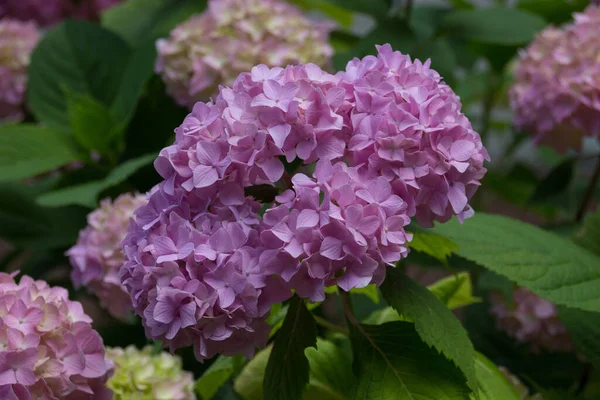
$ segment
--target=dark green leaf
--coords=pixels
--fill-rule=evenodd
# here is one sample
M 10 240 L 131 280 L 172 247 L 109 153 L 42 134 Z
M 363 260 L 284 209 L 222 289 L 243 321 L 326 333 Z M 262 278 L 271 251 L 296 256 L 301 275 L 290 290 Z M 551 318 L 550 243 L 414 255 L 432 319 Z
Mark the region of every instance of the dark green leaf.
M 346 8 L 338 6 L 327 0 L 291 0 L 292 3 L 307 11 L 314 10 L 320 11 L 324 15 L 325 15 L 345 28 L 351 28 L 354 18 L 353 13 Z
M 276 339 L 267 365 L 263 384 L 265 400 L 285 400 L 302 399 L 302 394 L 309 379 L 309 364 L 304 352 L 305 348 L 316 346 L 317 330 L 315 320 L 301 299 L 294 297 L 291 302 L 288 312 Z
M 351 325 L 351 339 L 354 356 L 353 368 L 357 379 L 357 388 L 352 398 L 364 400 L 386 399 L 405 400 L 446 400 L 469 399 L 470 391 L 461 372 L 448 360 L 423 342 L 411 323 L 397 321 L 377 326 L 369 325 Z
M 206 1 L 200 0 L 129 0 L 116 6 L 112 7 L 102 14 L 102 25 L 124 38 L 130 45 L 137 46 L 149 39 L 153 40 L 168 33 L 173 27 L 193 14 L 202 12 L 206 5 Z
M 566 327 L 575 344 L 577 351 L 585 356 L 585 358 L 595 366 L 600 367 L 600 313 L 585 311 L 561 306 L 559 309 L 559 317 Z
M 574 172 L 574 159 L 567 159 L 552 169 L 549 173 L 539 184 L 536 188 L 530 200 L 533 202 L 539 202 L 561 193 L 569 186 Z
M 304 400 L 344 400 L 349 398 L 352 392 L 355 382 L 351 366 L 352 364 L 352 354 L 349 341 L 346 337 L 335 341 L 329 341 L 318 338 L 317 343 L 317 348 L 307 348 L 305 352 L 306 356 L 309 360 L 310 372 L 309 384 L 303 397 Z
M 6 124 L 0 126 L 0 182 L 17 180 L 30 177 L 55 169 L 78 159 L 77 151 L 75 145 L 65 134 L 50 128 L 27 124 Z
M 109 108 L 88 95 L 83 95 L 69 91 L 67 94 L 67 108 L 71 124 L 73 136 L 81 146 L 90 151 L 96 151 L 102 154 L 106 154 L 110 152 L 111 142 L 115 135 L 118 135 L 119 131 L 111 117 Z
M 70 123 L 67 111 L 67 91 L 88 95 L 106 106 L 110 105 L 118 92 L 129 54 L 129 49 L 126 43 L 116 35 L 92 23 L 80 21 L 68 21 L 53 28 L 46 33 L 32 54 L 31 63 L 29 67 L 28 102 L 33 112 L 39 120 L 49 125 L 69 130 Z
M 372 0 L 368 1 L 360 0 L 327 0 L 328 2 L 339 6 L 345 9 L 370 15 L 380 18 L 386 16 L 389 11 L 389 2 L 386 0 Z
M 475 369 L 478 385 L 479 398 L 482 400 L 521 400 L 521 398 L 511 384 L 498 368 L 495 364 L 494 364 L 481 353 L 476 353 L 475 364 Z
M 589 4 L 589 0 L 554 0 L 550 1 L 530 0 L 520 0 L 517 6 L 518 8 L 538 15 L 550 22 L 556 24 L 561 24 L 572 19 L 572 13 L 575 11 L 581 11 Z
M 600 206 L 595 212 L 587 215 L 583 223 L 583 227 L 576 235 L 574 241 L 581 246 L 593 252 L 600 257 Z
M 97 197 L 103 190 L 116 185 L 124 181 L 139 169 L 148 164 L 157 157 L 152 154 L 127 161 L 115 168 L 101 181 L 93 181 L 78 185 L 71 186 L 46 193 L 37 198 L 38 204 L 48 207 L 53 207 L 69 205 L 79 205 L 91 208 L 95 208 L 97 204 Z
M 424 342 L 433 347 L 453 362 L 464 374 L 471 388 L 477 390 L 474 365 L 475 352 L 472 344 L 469 339 L 466 331 L 454 315 L 435 295 L 426 288 L 418 284 L 396 268 L 388 268 L 386 279 L 381 287 L 384 298 L 400 315 L 414 322 L 416 331 Z
M 544 28 L 546 24 L 544 20 L 538 16 L 527 12 L 509 8 L 481 8 L 472 10 L 461 10 L 448 14 L 443 20 L 441 27 L 447 33 L 464 39 L 483 43 L 505 45 L 521 45 L 530 41 L 536 32 Z

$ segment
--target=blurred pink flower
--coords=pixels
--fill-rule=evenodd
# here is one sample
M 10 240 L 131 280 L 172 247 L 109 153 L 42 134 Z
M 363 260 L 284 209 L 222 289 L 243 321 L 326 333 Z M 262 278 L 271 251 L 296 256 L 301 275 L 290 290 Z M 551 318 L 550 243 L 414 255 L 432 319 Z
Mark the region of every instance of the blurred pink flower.
M 80 232 L 77 243 L 66 253 L 73 267 L 71 277 L 75 287 L 85 286 L 100 299 L 101 305 L 107 309 L 112 316 L 121 319 L 125 319 L 131 311 L 131 307 L 129 297 L 122 286 L 118 276 L 119 269 L 126 260 L 122 252 L 121 243 L 126 236 L 128 227 L 135 210 L 146 203 L 145 195 L 132 195 L 127 193 L 119 196 L 113 202 L 109 199 L 102 200 L 99 208 L 88 215 L 88 226 Z
M 490 297 L 492 305 L 490 311 L 496 320 L 496 326 L 510 337 L 515 338 L 518 342 L 530 345 L 532 350 L 537 353 L 541 350 L 556 352 L 573 352 L 573 345 L 566 329 L 559 319 L 556 306 L 550 302 L 537 296 L 537 295 L 525 288 L 519 288 L 514 291 L 511 303 L 500 293 L 493 293 Z
M 333 50 L 327 42 L 332 25 L 328 23 L 312 21 L 303 15 L 302 11 L 282 0 L 210 0 L 208 8 L 203 14 L 194 16 L 174 29 L 168 38 L 157 41 L 158 57 L 155 68 L 166 83 L 167 89 L 177 102 L 191 109 L 196 101 L 205 101 L 217 94 L 219 85 L 230 85 L 240 72 L 249 71 L 254 65 L 283 66 L 300 63 L 313 62 L 323 66 L 329 65 Z M 268 97 L 275 93 L 266 89 L 262 101 L 273 101 Z
M 527 49 L 521 51 L 519 61 L 515 71 L 515 81 L 510 92 L 511 105 L 515 116 L 515 125 L 520 129 L 533 135 L 536 142 L 554 147 L 561 152 L 571 149 L 580 150 L 584 136 L 597 137 L 600 133 L 600 61 L 597 56 L 600 49 L 600 7 L 591 4 L 583 13 L 574 13 L 574 22 L 561 28 L 550 27 L 541 32 Z

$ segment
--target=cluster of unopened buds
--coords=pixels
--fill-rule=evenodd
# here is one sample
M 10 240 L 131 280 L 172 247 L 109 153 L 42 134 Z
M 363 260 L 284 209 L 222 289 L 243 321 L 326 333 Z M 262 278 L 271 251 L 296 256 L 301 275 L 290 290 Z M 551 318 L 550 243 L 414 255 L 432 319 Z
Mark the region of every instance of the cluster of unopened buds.
M 253 355 L 255 348 L 265 346 L 270 330 L 265 320 L 272 304 L 296 294 L 311 301 L 323 300 L 325 287 L 337 285 L 344 291 L 384 281 L 386 268 L 406 256 L 410 235 L 404 229 L 413 216 L 426 227 L 456 216 L 461 220 L 473 214 L 467 200 L 474 194 L 485 171 L 483 164 L 488 157 L 479 137 L 461 111 L 459 99 L 428 64 L 393 51 L 389 45 L 378 47 L 379 55 L 349 61 L 346 70 L 332 76 L 313 64 L 270 68 L 262 64 L 239 76 L 230 88 L 222 88 L 214 103 L 197 103 L 176 132 L 176 143 L 162 150 L 154 165 L 164 180 L 149 193 L 148 204 L 139 208 L 123 246 L 127 261 L 121 271 L 122 282 L 129 293 L 136 313 L 141 316 L 148 336 L 168 344 L 172 349 L 192 345 L 199 361 L 219 353 Z M 261 204 L 244 192 L 264 184 L 281 189 L 274 200 Z

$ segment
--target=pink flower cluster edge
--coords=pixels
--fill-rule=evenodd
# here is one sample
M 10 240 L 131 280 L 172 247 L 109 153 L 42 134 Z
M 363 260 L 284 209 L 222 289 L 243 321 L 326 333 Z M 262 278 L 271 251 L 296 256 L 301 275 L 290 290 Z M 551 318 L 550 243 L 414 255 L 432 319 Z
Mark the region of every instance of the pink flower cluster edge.
M 4 400 L 13 400 L 36 399 L 42 400 L 87 398 L 97 400 L 112 398 L 112 392 L 104 385 L 112 371 L 112 363 L 106 358 L 102 338 L 91 326 L 92 319 L 85 314 L 80 303 L 68 300 L 68 291 L 60 287 L 50 287 L 45 281 L 35 281 L 27 276 L 22 276 L 18 284 L 14 279 L 15 274 L 0 273 L 0 366 L 0 398 Z
M 461 221 L 474 213 L 468 204 L 486 170 L 482 164 L 489 158 L 480 138 L 462 112 L 459 99 L 430 66 L 385 46 L 378 46 L 378 55 L 350 61 L 344 71 L 332 76 L 313 64 L 273 68 L 260 65 L 239 76 L 230 88 L 221 88 L 215 103 L 197 103 L 176 132 L 176 143 L 162 150 L 154 165 L 164 180 L 149 193 L 148 204 L 138 209 L 123 245 L 127 261 L 121 270 L 121 281 L 129 293 L 136 313 L 141 316 L 148 336 L 164 342 L 172 349 L 192 345 L 199 361 L 217 354 L 231 355 L 241 353 L 249 357 L 267 342 L 270 327 L 265 321 L 271 305 L 290 297 L 291 291 L 314 302 L 324 299 L 324 287 L 336 285 L 345 290 L 383 282 L 386 268 L 407 255 L 407 243 L 412 237 L 403 230 L 413 216 L 423 225 L 447 221 L 455 214 Z M 246 187 L 262 184 L 283 185 L 287 185 L 272 204 L 261 204 L 244 193 Z M 306 166 L 290 177 L 285 169 L 295 161 Z

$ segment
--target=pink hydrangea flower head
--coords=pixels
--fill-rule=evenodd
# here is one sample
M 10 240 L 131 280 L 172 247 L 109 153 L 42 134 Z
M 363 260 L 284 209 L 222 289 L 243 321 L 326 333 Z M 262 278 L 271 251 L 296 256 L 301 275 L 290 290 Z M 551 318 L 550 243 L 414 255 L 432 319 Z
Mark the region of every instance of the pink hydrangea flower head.
M 296 7 L 282 0 L 211 0 L 207 10 L 202 14 L 194 16 L 174 29 L 168 38 L 157 41 L 158 57 L 155 68 L 161 75 L 169 92 L 179 104 L 191 108 L 196 101 L 205 101 L 210 97 L 217 94 L 219 85 L 230 85 L 239 73 L 250 70 L 254 65 L 261 64 L 276 66 L 313 62 L 322 66 L 329 66 L 333 51 L 327 40 L 332 24 L 311 21 Z
M 59 287 L 50 287 L 45 281 L 36 281 L 24 275 L 17 284 L 13 275 L 0 272 L 0 398 L 9 400 L 28 399 L 32 398 L 44 400 L 63 399 L 112 399 L 112 392 L 104 386 L 112 368 L 112 363 L 106 358 L 102 339 L 90 325 L 91 320 L 83 311 L 82 305 L 78 302 L 69 301 L 67 290 Z
M 230 88 L 221 88 L 214 104 L 198 102 L 176 131 L 175 143 L 163 149 L 154 165 L 164 180 L 150 192 L 148 205 L 139 209 L 124 245 L 127 261 L 121 271 L 121 279 L 130 294 L 137 314 L 142 316 L 148 335 L 176 347 L 194 344 L 199 360 L 221 352 L 250 354 L 267 340 L 268 328 L 264 321 L 270 305 L 289 296 L 292 288 L 299 296 L 315 301 L 324 300 L 324 287 L 336 285 L 345 291 L 384 281 L 385 269 L 407 255 L 407 243 L 412 237 L 403 230 L 414 215 L 425 224 L 449 219 L 453 214 L 465 219 L 473 212 L 467 204 L 485 171 L 482 165 L 487 155 L 478 136 L 460 111 L 460 102 L 434 71 L 386 46 L 380 47 L 380 55 L 350 62 L 346 71 L 331 76 L 315 64 L 270 68 L 262 64 L 239 76 Z M 262 205 L 246 194 L 246 188 L 259 185 L 281 188 L 274 200 Z M 286 166 L 301 164 L 303 171 L 287 175 Z M 393 141 L 400 150 L 387 151 L 386 141 Z
M 500 293 L 492 293 L 490 297 L 492 305 L 490 311 L 496 320 L 496 326 L 510 337 L 515 338 L 518 342 L 530 345 L 533 352 L 544 350 L 552 352 L 568 352 L 573 351 L 573 344 L 566 329 L 559 319 L 556 306 L 525 288 L 519 288 L 513 292 L 513 298 L 511 302 L 507 301 L 504 295 Z
M 30 56 L 39 39 L 39 35 L 34 22 L 22 22 L 6 18 L 0 20 L 0 122 L 9 120 L 13 121 L 17 121 L 23 118 L 23 106 L 25 99 L 27 84 L 27 68 L 30 62 Z
M 121 242 L 125 239 L 130 221 L 136 209 L 146 203 L 145 195 L 134 195 L 127 193 L 121 195 L 113 201 L 106 199 L 102 200 L 99 208 L 88 215 L 88 226 L 81 231 L 77 243 L 65 253 L 70 259 L 73 269 L 71 273 L 71 277 L 75 287 L 80 287 L 84 286 L 98 297 L 102 306 L 108 310 L 110 314 L 116 318 L 125 319 L 131 311 L 129 296 L 122 286 L 118 275 L 120 267 L 124 264 L 125 258 L 122 252 Z
M 515 81 L 510 92 L 511 105 L 515 116 L 515 126 L 534 135 L 536 142 L 554 147 L 561 153 L 571 148 L 577 150 L 581 148 L 583 136 L 596 137 L 600 134 L 600 61 L 597 56 L 600 49 L 600 7 L 591 5 L 582 13 L 574 13 L 574 22 L 561 28 L 550 27 L 540 33 L 527 49 L 521 51 L 519 61 L 515 71 Z

